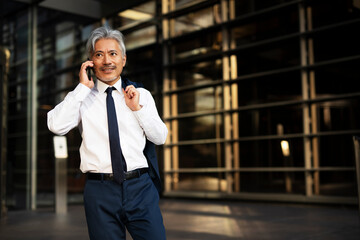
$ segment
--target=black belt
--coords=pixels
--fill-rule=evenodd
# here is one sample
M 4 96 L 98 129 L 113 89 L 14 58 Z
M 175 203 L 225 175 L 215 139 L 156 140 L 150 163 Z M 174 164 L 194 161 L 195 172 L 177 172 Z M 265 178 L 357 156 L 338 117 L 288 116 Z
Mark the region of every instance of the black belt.
M 87 173 L 87 179 L 92 180 L 114 181 L 114 177 L 112 173 L 108 174 L 109 173 Z M 148 172 L 148 168 L 139 168 L 141 169 L 136 169 L 131 171 L 125 172 L 125 180 L 129 180 L 134 178 L 138 178 L 143 174 Z

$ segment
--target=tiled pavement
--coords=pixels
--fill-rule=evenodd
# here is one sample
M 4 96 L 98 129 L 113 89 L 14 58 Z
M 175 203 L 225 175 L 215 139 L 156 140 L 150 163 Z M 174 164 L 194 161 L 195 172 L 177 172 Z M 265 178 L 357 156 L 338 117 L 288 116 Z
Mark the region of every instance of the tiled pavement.
M 227 240 L 244 239 L 277 240 L 281 239 L 308 240 L 329 240 L 336 239 L 347 240 L 360 239 L 360 218 L 356 207 L 300 205 L 296 204 L 264 203 L 235 201 L 172 199 L 161 199 L 160 204 L 163 214 L 168 240 Z M 82 205 L 69 206 L 67 215 L 56 215 L 52 209 L 41 209 L 34 211 L 10 211 L 7 217 L 0 220 L 0 240 L 79 240 L 88 239 L 84 210 Z M 128 236 L 128 240 L 132 239 Z

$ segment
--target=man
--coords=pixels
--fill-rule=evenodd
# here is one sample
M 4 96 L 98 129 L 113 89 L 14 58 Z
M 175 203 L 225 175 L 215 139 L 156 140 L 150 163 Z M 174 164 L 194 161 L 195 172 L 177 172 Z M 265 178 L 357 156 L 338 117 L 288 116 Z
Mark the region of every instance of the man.
M 125 227 L 134 239 L 159 240 L 166 239 L 162 216 L 159 207 L 159 172 L 153 144 L 164 144 L 168 131 L 165 125 L 158 115 L 154 100 L 149 92 L 143 88 L 134 88 L 136 84 L 122 78 L 121 74 L 126 62 L 126 52 L 122 34 L 118 31 L 104 27 L 100 27 L 92 32 L 87 44 L 87 52 L 89 56 L 89 61 L 84 62 L 80 69 L 79 76 L 80 82 L 75 89 L 66 96 L 64 100 L 48 113 L 48 128 L 56 134 L 64 135 L 75 127 L 79 127 L 82 138 L 80 150 L 81 161 L 80 170 L 88 175 L 84 191 L 84 204 L 90 239 L 104 240 L 111 239 L 126 239 Z M 97 81 L 88 78 L 87 67 L 93 68 Z

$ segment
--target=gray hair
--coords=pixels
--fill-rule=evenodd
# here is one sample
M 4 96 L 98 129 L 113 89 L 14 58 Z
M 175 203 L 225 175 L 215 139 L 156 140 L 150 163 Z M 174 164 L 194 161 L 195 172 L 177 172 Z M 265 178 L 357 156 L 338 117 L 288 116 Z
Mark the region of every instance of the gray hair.
M 103 39 L 112 39 L 116 40 L 119 44 L 120 49 L 122 53 L 122 57 L 126 56 L 126 51 L 124 41 L 124 37 L 122 33 L 120 31 L 111 29 L 107 27 L 103 26 L 93 30 L 87 42 L 86 47 L 86 51 L 88 55 L 90 59 L 95 49 L 95 44 L 98 40 Z

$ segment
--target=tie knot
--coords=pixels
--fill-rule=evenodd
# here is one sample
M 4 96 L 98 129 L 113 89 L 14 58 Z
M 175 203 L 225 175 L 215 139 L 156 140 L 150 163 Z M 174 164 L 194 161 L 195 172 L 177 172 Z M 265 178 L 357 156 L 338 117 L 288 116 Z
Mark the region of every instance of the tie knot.
M 109 87 L 106 89 L 106 93 L 109 95 L 110 94 L 111 95 L 113 90 L 117 90 L 116 89 L 115 87 Z

